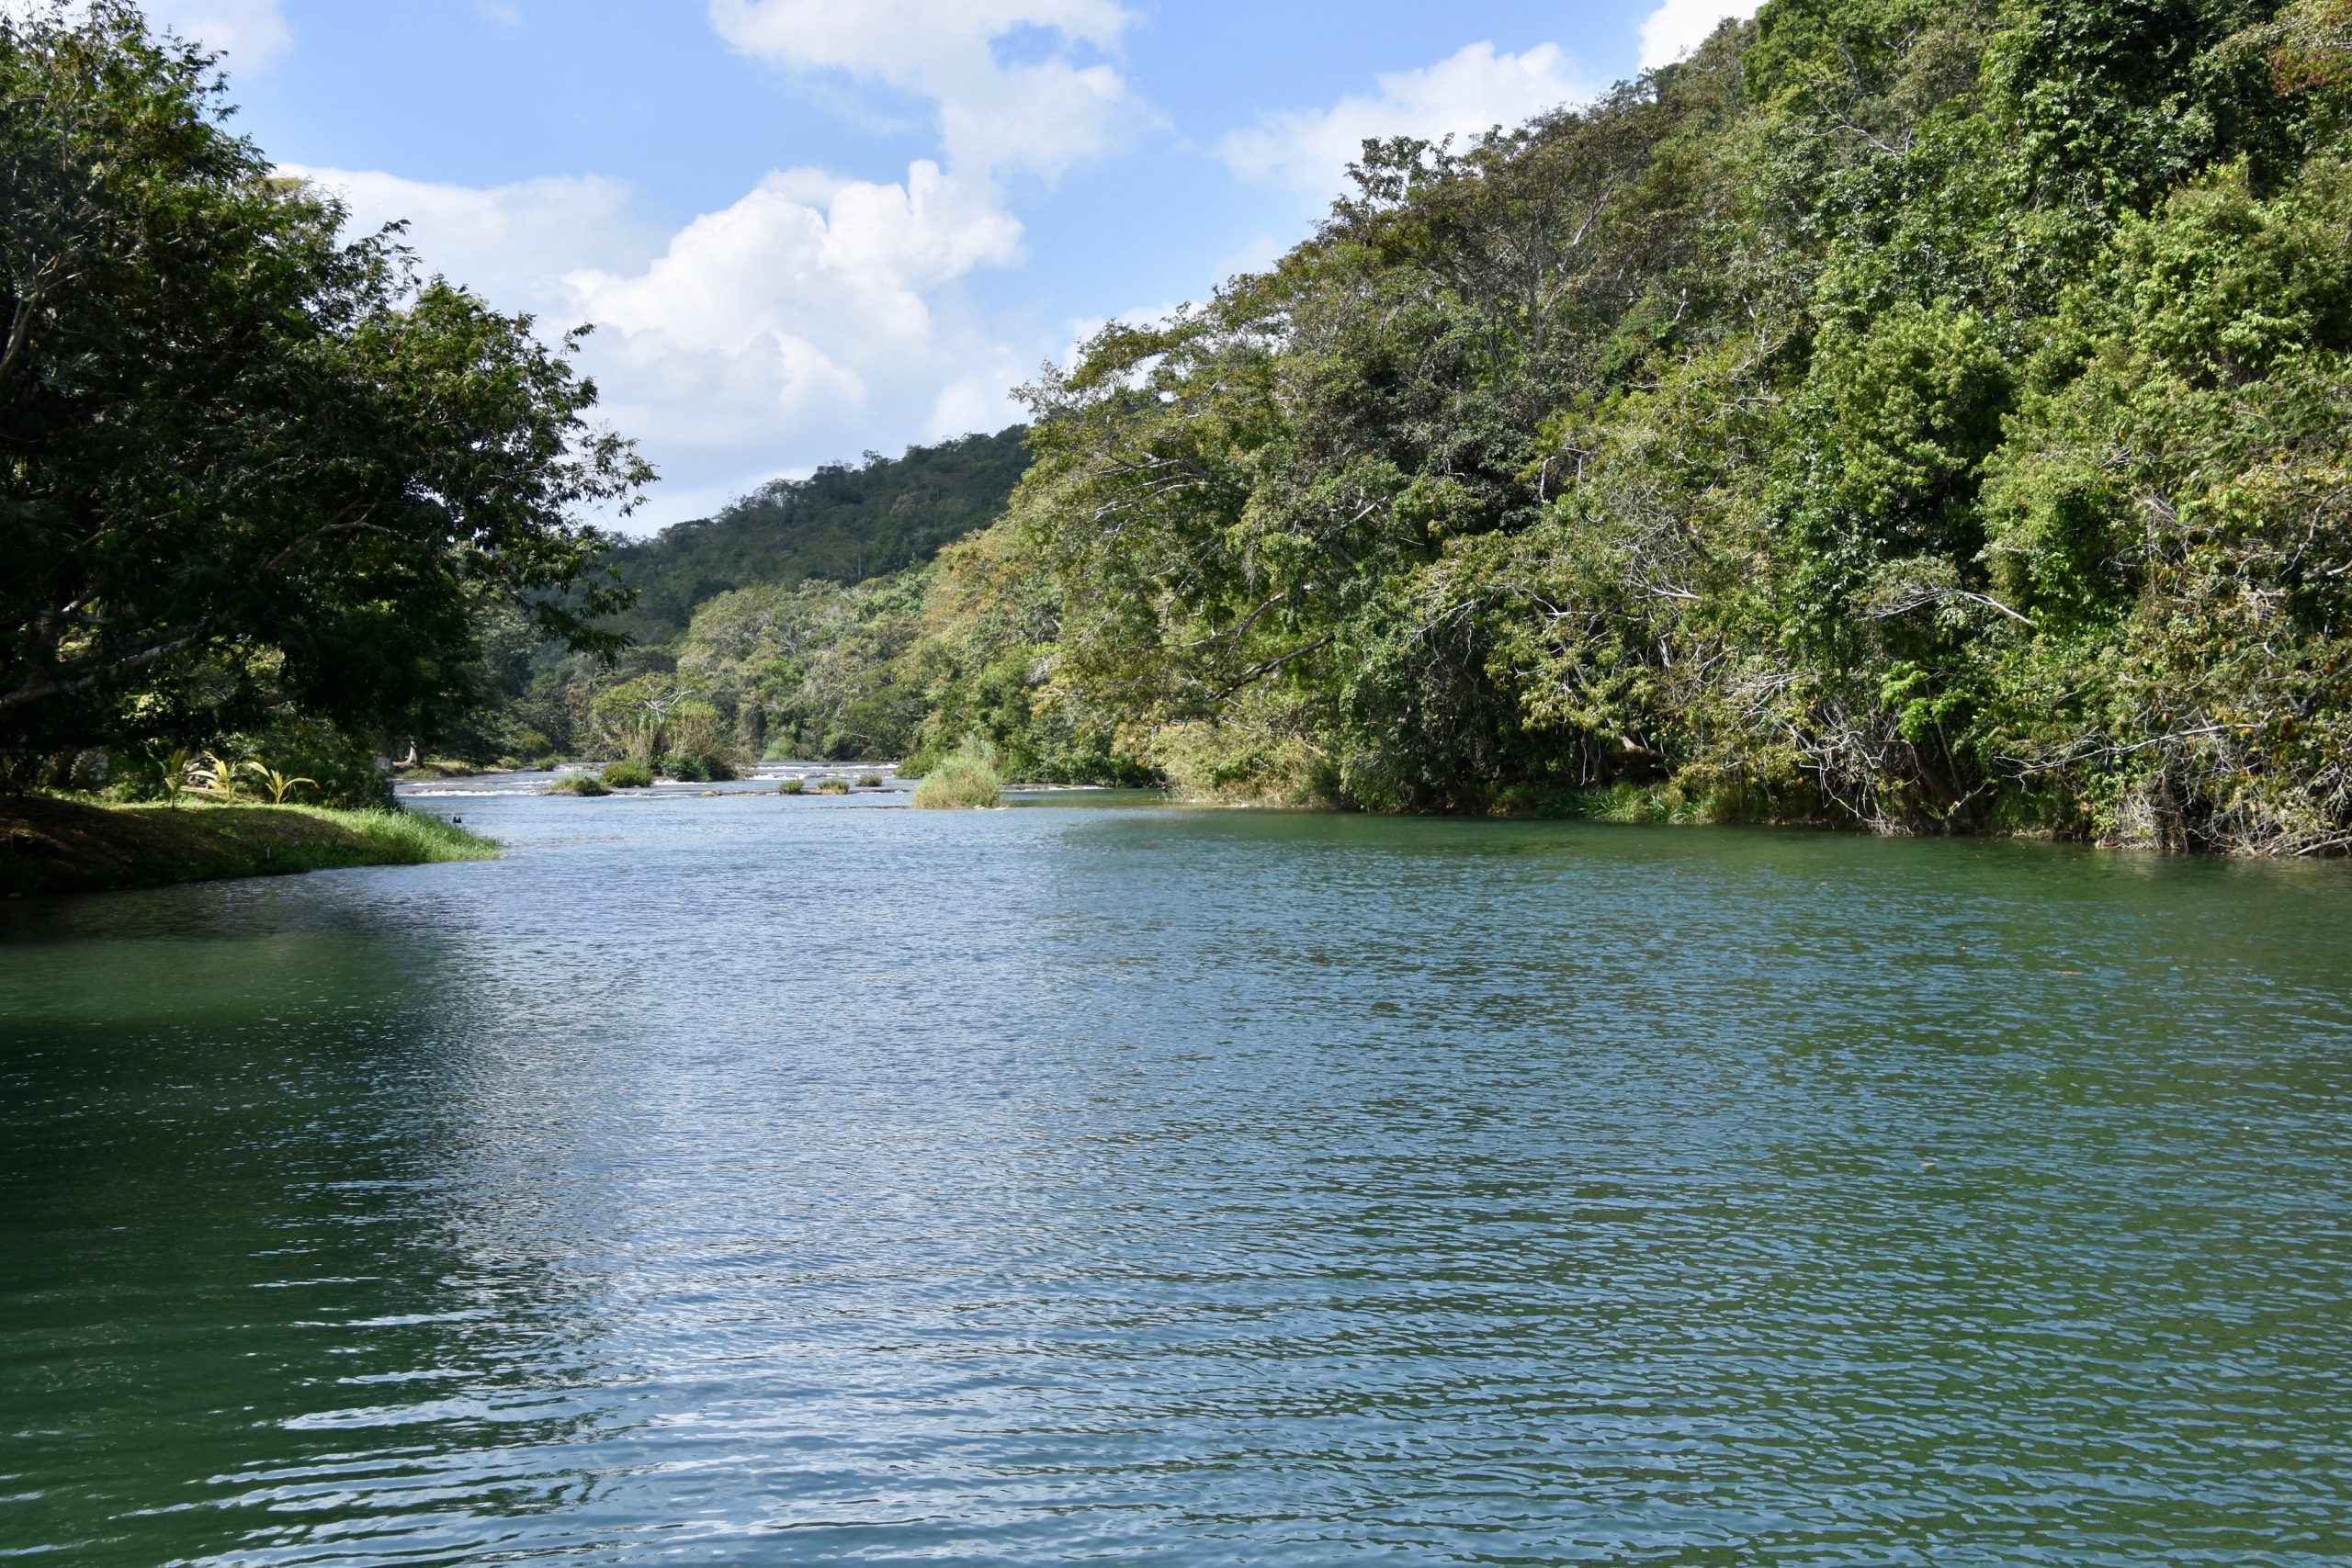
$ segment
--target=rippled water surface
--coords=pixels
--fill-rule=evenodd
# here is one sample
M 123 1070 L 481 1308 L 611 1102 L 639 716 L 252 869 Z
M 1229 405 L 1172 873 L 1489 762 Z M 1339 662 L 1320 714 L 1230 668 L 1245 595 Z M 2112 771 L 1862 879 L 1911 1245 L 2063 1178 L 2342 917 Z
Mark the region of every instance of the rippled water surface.
M 1714 830 L 1185 812 L 1057 797 L 979 815 L 906 811 L 897 796 L 439 799 L 512 847 L 496 863 L 347 872 L 0 908 L 0 1548 L 94 1563 L 1070 1562 L 1718 1564 L 2321 1564 L 2352 1557 L 2352 874 L 1992 845 Z

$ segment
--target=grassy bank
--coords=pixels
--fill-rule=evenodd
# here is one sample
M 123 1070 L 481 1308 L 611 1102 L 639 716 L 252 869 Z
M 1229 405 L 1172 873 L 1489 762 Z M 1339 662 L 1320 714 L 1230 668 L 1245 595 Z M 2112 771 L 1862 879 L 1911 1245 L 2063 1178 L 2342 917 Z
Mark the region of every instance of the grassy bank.
M 424 813 L 263 805 L 104 806 L 49 796 L 0 797 L 0 895 L 107 890 L 347 866 L 488 859 L 498 852 L 494 842 Z

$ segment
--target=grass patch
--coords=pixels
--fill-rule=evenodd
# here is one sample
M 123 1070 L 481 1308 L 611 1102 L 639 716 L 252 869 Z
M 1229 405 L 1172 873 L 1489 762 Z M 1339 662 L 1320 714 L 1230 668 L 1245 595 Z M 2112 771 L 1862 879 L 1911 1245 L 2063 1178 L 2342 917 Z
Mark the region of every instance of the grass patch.
M 466 761 L 444 757 L 434 757 L 394 769 L 402 779 L 430 781 L 472 777 L 483 771 L 479 765 Z
M 587 773 L 575 773 L 552 781 L 547 788 L 547 794 L 568 794 L 583 796 L 605 796 L 613 793 L 610 787 L 595 775 Z
M 913 807 L 933 809 L 977 808 L 1001 805 L 1002 782 L 992 764 L 981 752 L 967 748 L 942 760 L 927 773 L 913 793 Z
M 426 813 L 285 806 L 102 806 L 49 796 L 0 797 L 0 892 L 11 895 L 120 889 L 357 865 L 408 864 L 493 858 L 496 843 Z
M 776 793 L 781 795 L 797 795 L 803 794 L 806 787 L 804 780 L 797 777 L 781 779 L 776 785 Z
M 838 778 L 829 778 L 819 781 L 814 787 L 814 792 L 820 795 L 843 795 L 850 793 L 850 786 L 847 782 Z
M 1693 823 L 1708 820 L 1702 809 L 1678 795 L 1667 784 L 1619 783 L 1577 790 L 1547 801 L 1544 815 L 1625 824 Z
M 1508 792 L 1496 804 L 1502 814 L 1634 824 L 1702 825 L 1824 825 L 1818 799 L 1792 789 L 1773 790 L 1692 767 L 1671 780 Z
M 650 788 L 654 781 L 652 771 L 645 762 L 625 759 L 606 764 L 601 773 L 601 782 L 611 789 Z
M 867 773 L 859 776 L 855 781 L 856 786 L 860 788 L 880 788 L 883 783 L 882 777 L 878 774 Z

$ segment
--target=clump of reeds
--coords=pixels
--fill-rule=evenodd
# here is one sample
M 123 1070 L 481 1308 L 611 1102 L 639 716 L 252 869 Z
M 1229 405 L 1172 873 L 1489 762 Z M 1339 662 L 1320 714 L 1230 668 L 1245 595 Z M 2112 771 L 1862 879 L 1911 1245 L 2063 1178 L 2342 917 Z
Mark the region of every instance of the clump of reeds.
M 911 804 L 922 808 L 977 808 L 1001 805 L 1003 784 L 989 757 L 983 750 L 969 743 L 934 765 L 917 785 Z

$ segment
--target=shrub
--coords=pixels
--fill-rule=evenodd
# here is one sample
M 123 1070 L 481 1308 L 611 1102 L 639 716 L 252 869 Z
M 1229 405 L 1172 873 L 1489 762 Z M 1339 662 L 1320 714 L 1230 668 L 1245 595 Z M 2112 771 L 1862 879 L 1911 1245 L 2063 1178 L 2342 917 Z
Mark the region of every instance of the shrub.
M 842 795 L 849 794 L 850 786 L 847 782 L 838 778 L 828 778 L 818 782 L 815 786 L 816 793 L 831 795 Z
M 600 796 L 611 795 L 612 790 L 604 781 L 593 774 L 576 773 L 552 781 L 546 791 L 549 794 L 570 794 L 584 796 Z
M 731 780 L 737 776 L 735 770 L 726 759 L 713 752 L 697 750 L 665 752 L 659 761 L 658 768 L 662 775 L 684 782 L 715 782 Z
M 805 783 L 801 778 L 795 777 L 779 780 L 775 792 L 781 795 L 795 795 L 804 794 Z
M 931 767 L 914 793 L 912 804 L 921 808 L 976 808 L 1001 805 L 1003 784 L 986 751 L 968 744 Z
M 652 771 L 644 762 L 632 759 L 624 759 L 607 764 L 602 771 L 601 781 L 614 789 L 648 788 L 653 782 Z
M 884 782 L 881 776 L 874 773 L 867 773 L 859 776 L 855 781 L 856 786 L 862 788 L 879 788 Z

